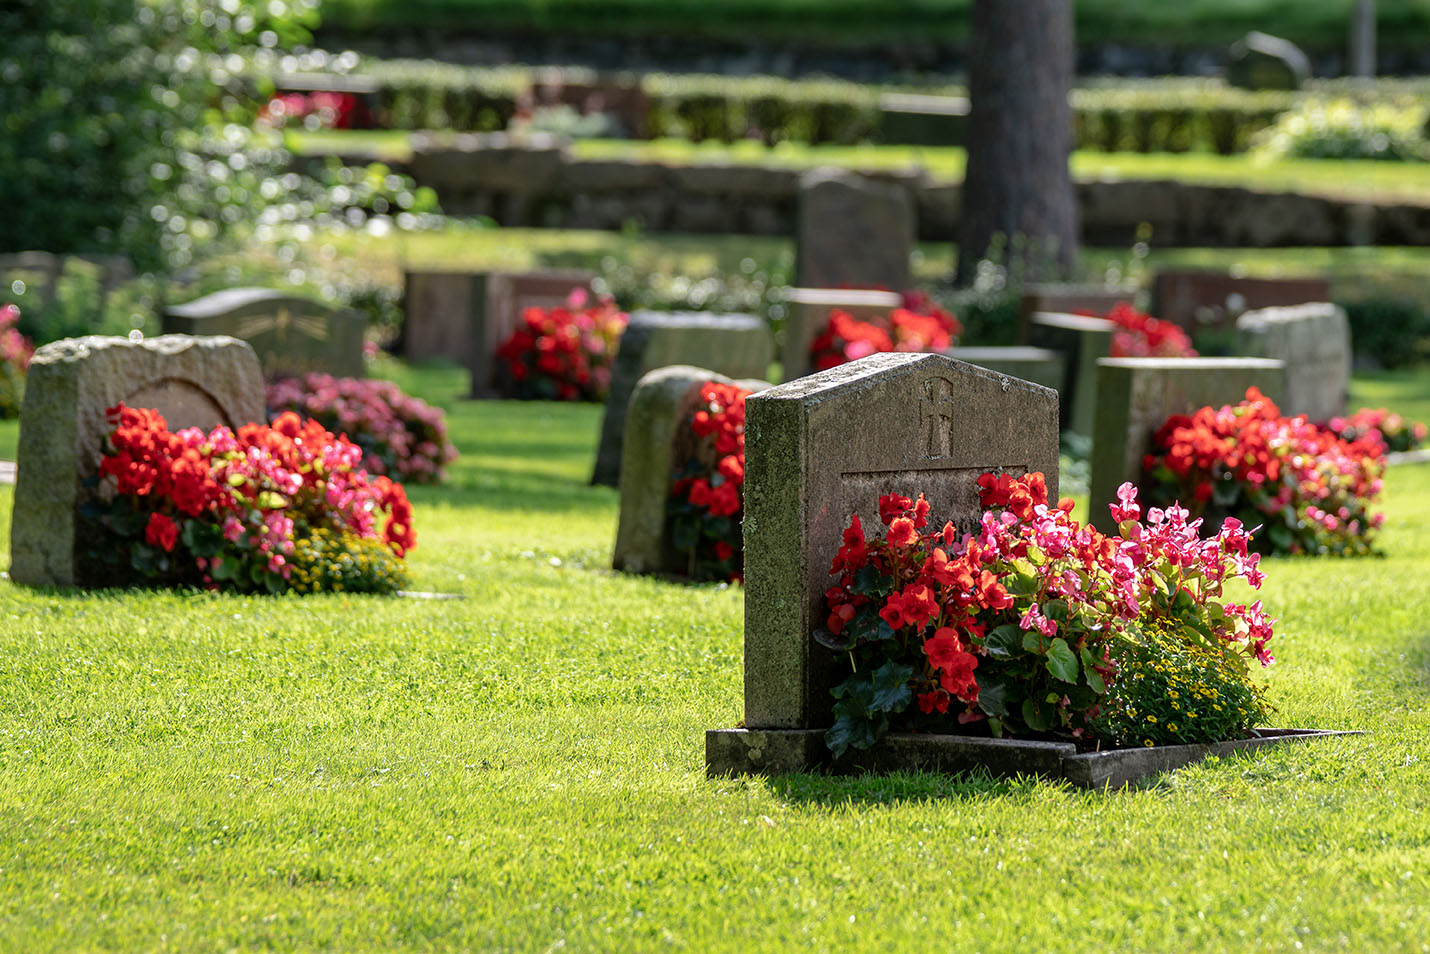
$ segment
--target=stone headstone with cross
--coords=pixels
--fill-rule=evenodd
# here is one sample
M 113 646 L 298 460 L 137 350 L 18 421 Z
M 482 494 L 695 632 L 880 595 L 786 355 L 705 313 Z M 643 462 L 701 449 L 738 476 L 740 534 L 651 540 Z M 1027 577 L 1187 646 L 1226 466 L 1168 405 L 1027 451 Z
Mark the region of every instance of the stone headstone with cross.
M 425 361 L 439 358 L 454 361 L 471 368 L 471 397 L 485 398 L 498 396 L 493 381 L 494 353 L 516 329 L 526 308 L 548 309 L 566 304 L 575 291 L 589 290 L 594 274 L 584 270 L 544 270 L 525 272 L 410 271 L 406 273 L 401 353 L 410 361 Z
M 18 583 L 40 586 L 65 586 L 85 582 L 77 576 L 76 513 L 86 499 L 85 480 L 95 474 L 107 432 L 106 409 L 119 403 L 161 411 L 172 432 L 192 426 L 209 430 L 221 424 L 233 429 L 265 418 L 263 380 L 253 348 L 236 338 L 175 336 L 140 339 L 95 336 L 51 342 L 36 351 L 30 366 L 22 409 L 11 539 L 11 578 Z
M 832 655 L 811 639 L 824 593 L 831 584 L 829 568 L 851 514 L 858 513 L 867 534 L 881 530 L 877 505 L 881 494 L 925 495 L 932 504 L 935 527 L 950 519 L 960 529 L 973 529 L 981 512 L 976 482 L 981 473 L 1045 473 L 1051 498 L 1056 498 L 1058 465 L 1058 400 L 1056 391 L 936 354 L 881 353 L 752 395 L 746 403 L 745 562 L 745 727 L 707 732 L 707 762 L 712 772 L 797 771 L 816 765 L 827 756 L 822 733 L 831 723 Z
M 363 373 L 363 345 L 366 320 L 360 313 L 274 290 L 250 287 L 225 289 L 188 303 L 167 308 L 161 317 L 164 334 L 228 335 L 248 342 L 257 353 L 264 375 L 270 378 L 318 371 L 341 377 L 360 377 Z

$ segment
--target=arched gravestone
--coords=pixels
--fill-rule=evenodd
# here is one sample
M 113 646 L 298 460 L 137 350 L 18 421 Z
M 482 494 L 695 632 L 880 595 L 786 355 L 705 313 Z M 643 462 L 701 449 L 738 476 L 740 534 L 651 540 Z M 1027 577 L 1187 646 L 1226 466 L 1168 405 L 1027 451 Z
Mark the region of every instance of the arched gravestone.
M 264 288 L 231 288 L 164 310 L 161 323 L 165 334 L 204 335 L 228 335 L 248 342 L 257 355 L 264 375 L 270 378 L 318 371 L 341 377 L 360 377 L 363 373 L 363 342 L 366 320 L 360 313 Z
M 972 529 L 982 514 L 975 480 L 984 472 L 1045 473 L 1050 498 L 1056 499 L 1058 466 L 1058 392 L 937 354 L 880 353 L 749 396 L 746 403 L 746 481 L 744 485 L 745 633 L 745 728 L 707 732 L 707 758 L 711 771 L 800 771 L 826 759 L 822 730 L 831 725 L 832 654 L 814 643 L 812 634 L 823 594 L 831 584 L 830 565 L 852 513 L 858 513 L 867 535 L 879 529 L 878 496 L 891 492 L 929 498 L 935 527 L 950 519 L 959 530 Z
M 844 169 L 824 167 L 809 171 L 801 177 L 798 198 L 796 285 L 806 288 L 880 288 L 899 292 L 911 286 L 910 258 L 915 232 L 915 210 L 908 191 L 901 186 L 869 179 Z
M 73 585 L 80 582 L 75 573 L 75 511 L 84 501 L 83 481 L 95 474 L 109 427 L 104 412 L 115 404 L 159 409 L 173 431 L 192 426 L 208 430 L 222 424 L 234 429 L 250 422 L 265 420 L 263 379 L 251 346 L 232 337 L 196 337 L 173 335 L 144 340 L 97 336 L 57 341 L 37 349 L 31 363 L 21 412 L 16 484 L 11 535 L 11 579 L 26 585 Z

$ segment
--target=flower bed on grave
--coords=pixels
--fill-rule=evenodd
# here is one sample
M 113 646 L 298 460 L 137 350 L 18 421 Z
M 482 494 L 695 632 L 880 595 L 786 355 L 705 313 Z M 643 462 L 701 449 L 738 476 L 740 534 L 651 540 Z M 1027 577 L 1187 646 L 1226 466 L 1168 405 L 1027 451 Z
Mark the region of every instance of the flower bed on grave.
M 927 296 L 917 292 L 904 292 L 904 307 L 895 309 L 887 316 L 859 319 L 838 308 L 832 309 L 825 328 L 810 344 L 811 366 L 814 371 L 822 371 L 875 353 L 886 352 L 942 352 L 952 347 L 963 329 L 955 316 L 935 303 Z
M 1347 416 L 1332 418 L 1324 427 L 1346 442 L 1353 442 L 1366 439 L 1379 443 L 1385 453 L 1403 453 L 1419 449 L 1424 445 L 1427 437 L 1427 427 L 1424 423 L 1407 421 L 1399 415 L 1384 408 L 1363 408 Z
M 1366 430 L 1350 441 L 1301 417 L 1283 417 L 1277 405 L 1252 387 L 1242 402 L 1215 409 L 1206 406 L 1189 415 L 1174 415 L 1154 434 L 1151 452 L 1144 459 L 1143 493 L 1152 504 L 1183 500 L 1196 516 L 1226 514 L 1265 528 L 1256 538 L 1257 550 L 1267 553 L 1362 555 L 1373 552 L 1373 539 L 1385 516 L 1370 509 L 1382 488 L 1384 446 L 1378 435 Z
M 1144 523 L 1135 488 L 1125 483 L 1112 510 L 1119 532 L 1107 536 L 1070 518 L 1071 501 L 1049 509 L 1043 476 L 1035 473 L 1023 478 L 985 474 L 977 481 L 985 512 L 975 532 L 960 533 L 950 524 L 928 531 L 929 501 L 885 494 L 879 501 L 884 532 L 868 539 L 856 514 L 830 569 L 836 581 L 826 593 L 827 622 L 813 637 L 846 660 L 845 677 L 833 690 L 835 722 L 824 738 L 836 758 L 852 748 L 869 749 L 890 731 L 1074 740 L 1087 748 L 1218 742 L 1247 736 L 1269 713 L 1252 666 L 1269 664 L 1273 622 L 1258 601 L 1243 606 L 1223 599 L 1224 582 L 1239 577 L 1256 588 L 1263 578 L 1247 532 L 1233 517 L 1206 540 L 1197 535 L 1201 524 L 1180 506 L 1148 510 Z
M 1186 333 L 1175 323 L 1154 317 L 1137 309 L 1129 303 L 1118 303 L 1106 313 L 1099 315 L 1091 311 L 1083 310 L 1076 313 L 1111 321 L 1115 326 L 1108 355 L 1115 358 L 1138 357 L 1197 357 L 1198 353 Z
M 610 385 L 611 369 L 620 337 L 628 322 L 628 316 L 617 308 L 612 298 L 601 298 L 591 305 L 584 289 L 575 290 L 566 306 L 548 309 L 528 308 L 523 312 L 521 325 L 496 351 L 496 380 L 499 391 L 506 397 L 537 400 L 602 401 Z
M 76 548 L 82 579 L 90 585 L 181 585 L 246 592 L 395 592 L 405 579 L 404 557 L 416 544 L 411 507 L 400 484 L 360 469 L 362 449 L 289 411 L 279 415 L 272 425 L 248 424 L 236 430 L 187 428 L 173 434 L 158 411 L 120 406 L 107 410 L 113 428 L 101 460 L 92 500 L 83 506 Z
M 25 376 L 34 348 L 31 342 L 17 330 L 16 325 L 20 316 L 20 309 L 12 304 L 0 306 L 0 419 L 11 419 L 19 416 Z
M 363 449 L 362 467 L 373 474 L 386 475 L 412 483 L 436 484 L 445 480 L 445 466 L 455 460 L 458 452 L 449 439 L 443 411 L 405 393 L 392 382 L 372 379 L 338 378 L 317 371 L 293 378 L 281 378 L 267 384 L 266 403 L 271 422 L 287 411 L 308 417 Z
M 667 507 L 667 538 L 680 559 L 686 575 L 695 580 L 741 580 L 743 575 L 742 544 L 743 494 L 745 463 L 745 400 L 753 391 L 709 380 L 700 386 L 700 400 L 685 423 L 688 432 L 677 440 L 677 448 L 686 448 L 676 466 Z

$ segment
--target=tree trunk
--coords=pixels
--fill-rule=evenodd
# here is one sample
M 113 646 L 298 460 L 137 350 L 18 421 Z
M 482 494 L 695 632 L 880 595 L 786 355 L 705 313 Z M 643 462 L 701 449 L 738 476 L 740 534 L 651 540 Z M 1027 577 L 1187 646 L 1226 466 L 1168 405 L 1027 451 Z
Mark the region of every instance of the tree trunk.
M 1076 199 L 1068 164 L 1073 134 L 1072 115 L 1068 99 L 1074 64 L 1072 0 L 974 0 L 967 61 L 971 108 L 967 130 L 967 165 L 962 193 L 957 280 L 960 285 L 972 283 L 980 259 L 991 258 L 1030 281 L 1070 277 L 1076 259 L 1079 227 Z

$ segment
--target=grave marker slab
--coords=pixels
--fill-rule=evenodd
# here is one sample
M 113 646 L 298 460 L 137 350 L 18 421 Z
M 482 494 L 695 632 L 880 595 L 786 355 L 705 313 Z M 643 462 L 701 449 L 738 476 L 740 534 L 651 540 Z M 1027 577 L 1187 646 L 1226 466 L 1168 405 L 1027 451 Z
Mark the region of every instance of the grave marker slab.
M 637 382 L 653 369 L 674 365 L 701 366 L 732 378 L 760 378 L 769 372 L 773 349 L 769 328 L 762 318 L 737 314 L 637 312 L 632 314 L 616 354 L 602 424 L 601 436 L 591 484 L 616 487 L 619 481 L 628 407 Z
M 228 335 L 248 342 L 258 356 L 264 375 L 270 377 L 322 372 L 341 377 L 360 377 L 363 373 L 363 348 L 366 319 L 359 313 L 269 289 L 247 287 L 227 289 L 163 311 L 161 322 L 164 333 L 201 336 Z
M 1057 397 L 1054 391 L 936 354 L 892 353 L 875 355 L 755 394 L 746 403 L 745 562 L 745 730 L 715 730 L 707 734 L 707 757 L 712 771 L 748 770 L 751 764 L 795 770 L 817 764 L 827 756 L 819 731 L 831 723 L 832 654 L 813 643 L 812 634 L 823 594 L 830 584 L 829 567 L 851 513 L 858 513 L 867 533 L 879 527 L 878 496 L 890 492 L 929 497 L 936 525 L 949 518 L 961 529 L 972 528 L 981 513 L 975 480 L 984 472 L 1043 472 L 1055 499 L 1058 458 Z
M 1116 489 L 1125 481 L 1140 482 L 1143 456 L 1147 453 L 1152 436 L 1171 414 L 1189 413 L 1203 406 L 1218 407 L 1239 402 L 1253 385 L 1278 403 L 1283 393 L 1287 366 L 1282 361 L 1257 358 L 1103 358 L 1097 362 L 1097 424 L 1093 434 L 1090 483 L 1090 524 L 1109 530 L 1108 505 L 1116 500 Z
M 949 357 L 1059 391 L 1061 405 L 1064 398 L 1062 390 L 1065 386 L 1064 375 L 1064 355 L 1060 352 L 1045 348 L 1027 346 L 956 347 L 946 352 Z
M 1095 425 L 1097 396 L 1096 385 L 1098 360 L 1109 355 L 1116 325 L 1105 319 L 1071 314 L 1037 313 L 1031 317 L 1029 337 L 1033 344 L 1060 353 L 1064 358 L 1062 384 L 1058 389 L 1063 398 L 1060 423 L 1064 429 L 1090 437 Z
M 1049 283 L 1031 283 L 1024 286 L 1020 302 L 1020 341 L 1030 342 L 1032 316 L 1038 313 L 1071 314 L 1082 311 L 1089 311 L 1099 315 L 1105 314 L 1120 303 L 1134 304 L 1139 290 L 1136 286 L 1111 286 L 1092 284 Z
M 798 204 L 796 285 L 811 288 L 882 288 L 899 292 L 911 286 L 910 259 L 915 231 L 913 205 L 908 191 L 900 186 L 873 181 L 847 170 L 827 167 L 812 170 L 801 177 Z
M 1281 408 L 1288 415 L 1304 414 L 1313 421 L 1323 421 L 1346 413 L 1352 355 L 1349 324 L 1345 311 L 1332 303 L 1309 303 L 1290 307 L 1260 309 L 1244 313 L 1237 321 L 1238 350 L 1241 354 L 1282 360 L 1287 368 Z
M 1154 278 L 1152 293 L 1153 315 L 1177 324 L 1190 334 L 1202 331 L 1229 328 L 1241 313 L 1250 310 L 1331 300 L 1330 282 L 1319 277 L 1281 278 L 1260 278 L 1238 277 L 1226 272 L 1169 269 L 1159 271 Z
M 11 539 L 11 578 L 18 583 L 39 586 L 61 586 L 79 584 L 75 572 L 75 524 L 77 508 L 84 502 L 83 479 L 95 475 L 108 426 L 104 411 L 122 401 L 132 407 L 158 408 L 174 431 L 191 425 L 207 429 L 222 424 L 233 428 L 265 419 L 263 381 L 258 360 L 250 345 L 233 337 L 195 337 L 172 335 L 144 340 L 96 336 L 52 342 L 37 350 L 31 363 L 22 407 Z
M 839 309 L 857 319 L 866 321 L 879 317 L 887 317 L 893 309 L 901 307 L 903 300 L 901 295 L 891 291 L 854 289 L 793 287 L 788 290 L 781 353 L 783 380 L 789 381 L 811 372 L 810 345 L 826 328 L 831 310 Z
M 734 380 L 709 370 L 685 365 L 660 367 L 641 377 L 629 402 L 620 473 L 620 514 L 612 567 L 634 573 L 682 572 L 666 539 L 666 511 L 675 465 L 686 458 L 698 439 L 683 425 L 700 399 L 700 387 L 709 380 L 757 391 L 771 387 L 765 380 Z
M 405 277 L 405 308 L 402 341 L 403 356 L 414 362 L 448 357 L 472 369 L 471 396 L 481 398 L 497 396 L 493 384 L 493 356 L 500 345 L 515 331 L 526 308 L 534 307 L 546 309 L 564 305 L 575 289 L 589 289 L 594 273 L 580 270 L 554 270 L 516 273 L 504 272 L 465 272 L 409 271 Z

